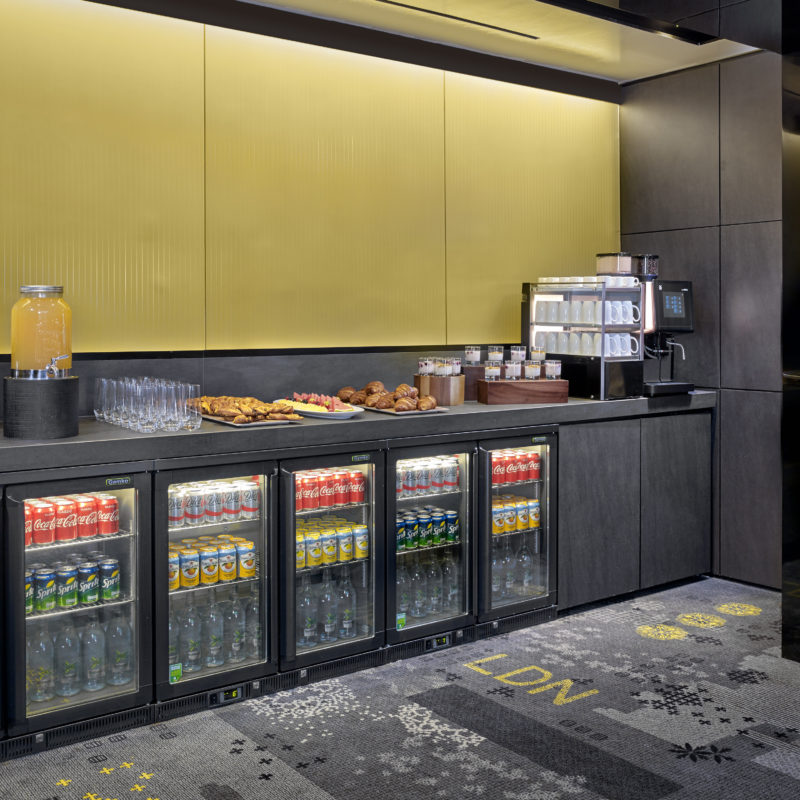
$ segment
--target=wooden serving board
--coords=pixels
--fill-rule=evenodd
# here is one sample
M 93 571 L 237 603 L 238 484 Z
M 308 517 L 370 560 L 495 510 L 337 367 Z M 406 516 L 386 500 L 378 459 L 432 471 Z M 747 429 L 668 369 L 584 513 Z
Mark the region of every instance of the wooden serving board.
M 477 384 L 479 380 L 483 380 L 485 376 L 485 367 L 482 365 L 462 365 L 462 369 L 465 379 L 464 399 L 467 401 L 477 401 Z
M 491 381 L 481 380 L 477 381 L 477 398 L 479 403 L 488 404 L 539 404 L 566 403 L 568 399 L 569 382 L 563 379 L 553 380 L 524 380 L 507 380 Z
M 414 383 L 421 396 L 428 394 L 434 397 L 440 406 L 450 406 L 463 404 L 465 397 L 465 375 L 452 376 L 414 375 Z

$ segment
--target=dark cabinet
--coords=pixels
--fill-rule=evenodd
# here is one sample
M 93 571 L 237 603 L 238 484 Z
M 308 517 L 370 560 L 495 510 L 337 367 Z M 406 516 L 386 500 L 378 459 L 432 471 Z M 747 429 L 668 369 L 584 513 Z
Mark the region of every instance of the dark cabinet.
M 559 511 L 558 534 L 558 607 L 563 609 L 633 591 L 639 587 L 640 505 L 640 419 L 562 426 L 559 430 Z
M 641 423 L 641 588 L 647 588 L 668 582 L 709 572 L 711 568 L 711 445 L 712 419 L 710 413 L 644 418 Z

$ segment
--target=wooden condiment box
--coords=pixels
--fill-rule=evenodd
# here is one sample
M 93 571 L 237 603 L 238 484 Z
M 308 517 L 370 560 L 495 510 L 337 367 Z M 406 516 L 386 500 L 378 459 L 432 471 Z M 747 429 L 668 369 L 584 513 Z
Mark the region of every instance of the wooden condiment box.
M 478 380 L 477 385 L 477 398 L 479 403 L 488 404 L 539 404 L 566 403 L 568 399 L 569 382 L 563 379 L 551 380 L 523 380 L 502 380 L 494 381 Z
M 414 385 L 419 391 L 420 395 L 432 395 L 440 406 L 450 406 L 463 404 L 465 397 L 465 375 L 450 376 L 420 375 L 416 374 L 414 378 Z

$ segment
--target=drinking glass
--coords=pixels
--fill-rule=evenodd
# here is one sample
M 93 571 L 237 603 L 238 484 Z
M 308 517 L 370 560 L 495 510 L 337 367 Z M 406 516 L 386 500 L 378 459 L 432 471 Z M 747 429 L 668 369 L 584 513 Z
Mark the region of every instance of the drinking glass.
M 199 402 L 200 392 L 200 388 L 199 384 L 184 384 L 186 393 L 185 400 L 183 404 L 184 414 L 184 418 L 183 427 L 188 430 L 196 430 L 200 428 L 202 421 L 201 411 Z
M 116 424 L 114 418 L 116 407 L 116 387 L 117 383 L 114 379 L 109 378 L 105 379 L 102 415 L 104 421 L 112 424 Z
M 451 373 L 453 376 L 460 375 L 462 370 L 461 371 L 462 363 L 460 357 L 452 357 L 448 359 L 451 369 Z
M 161 413 L 160 428 L 166 431 L 177 431 L 183 426 L 185 410 L 185 399 L 181 406 L 181 396 L 185 397 L 185 390 L 181 389 L 182 384 L 172 381 L 164 381 L 161 385 L 160 390 L 161 394 L 160 401 Z
M 503 361 L 503 346 L 489 345 L 487 349 L 488 361 Z
M 471 364 L 478 364 L 480 361 L 480 353 L 481 351 L 480 346 L 470 345 L 465 346 L 465 359 L 466 363 Z
M 523 345 L 514 345 L 510 347 L 510 356 L 512 361 L 517 361 L 521 362 L 525 359 L 526 347 Z
M 499 360 L 487 360 L 485 363 L 485 379 L 489 381 L 500 380 L 501 366 L 502 362 Z
M 105 391 L 107 378 L 96 378 L 94 384 L 93 412 L 96 420 L 100 422 L 104 420 Z
M 145 433 L 155 432 L 158 428 L 158 402 L 159 390 L 158 383 L 150 378 L 145 378 L 138 382 L 134 382 L 137 412 L 138 412 L 135 429 L 140 432 Z
M 558 360 L 545 360 L 545 375 L 546 379 L 551 380 L 557 379 L 560 375 L 561 362 Z
M 504 377 L 508 380 L 516 380 L 520 378 L 521 366 L 521 362 L 516 360 L 511 359 L 505 361 Z

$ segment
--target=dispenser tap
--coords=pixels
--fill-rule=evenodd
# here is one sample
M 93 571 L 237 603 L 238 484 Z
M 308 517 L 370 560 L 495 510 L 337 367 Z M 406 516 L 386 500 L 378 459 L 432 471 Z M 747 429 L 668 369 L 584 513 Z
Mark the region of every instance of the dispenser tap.
M 68 359 L 70 356 L 66 354 L 64 355 L 54 356 L 47 365 L 45 369 L 48 376 L 56 377 L 60 376 L 62 371 L 59 368 L 57 362 L 61 360 Z

